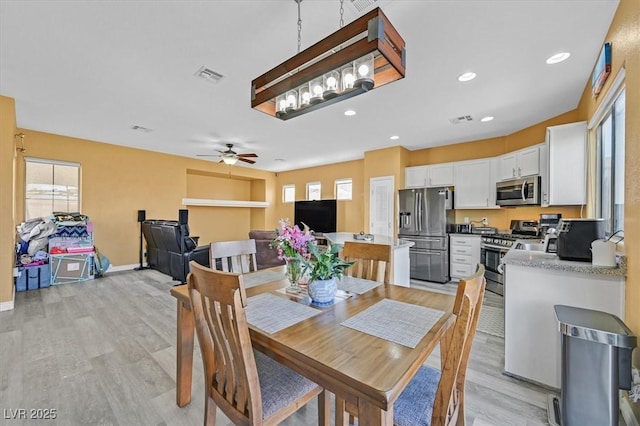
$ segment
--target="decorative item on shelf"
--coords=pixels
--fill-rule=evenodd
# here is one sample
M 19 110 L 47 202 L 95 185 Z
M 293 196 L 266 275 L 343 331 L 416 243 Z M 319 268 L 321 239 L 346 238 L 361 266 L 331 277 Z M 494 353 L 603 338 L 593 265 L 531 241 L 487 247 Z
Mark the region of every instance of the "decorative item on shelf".
M 337 280 L 343 276 L 344 270 L 356 262 L 347 262 L 338 257 L 338 253 L 341 248 L 337 245 L 329 245 L 326 250 L 322 251 L 314 244 L 309 245 L 310 258 L 305 258 L 299 256 L 305 272 L 309 274 L 308 290 L 308 294 L 311 299 L 312 304 L 320 306 L 328 306 L 333 304 L 337 289 Z
M 302 22 L 300 15 L 300 4 L 303 0 L 295 0 L 298 8 L 298 53 L 284 62 L 252 81 L 251 94 L 251 104 L 253 108 L 275 117 L 286 120 L 361 94 L 405 77 L 405 42 L 381 10 L 377 8 L 343 27 L 343 0 L 340 1 L 340 29 L 307 49 L 300 51 Z M 298 97 L 295 103 L 289 101 L 290 95 L 297 93 Z
M 271 242 L 270 247 L 277 249 L 278 255 L 278 259 L 286 261 L 286 276 L 290 283 L 287 291 L 296 293 L 300 290 L 298 283 L 302 277 L 303 269 L 300 261 L 310 258 L 310 249 L 315 246 L 314 236 L 308 233 L 302 232 L 297 225 L 291 225 L 288 219 L 280 219 L 278 229 L 276 229 L 276 238 Z
M 595 65 L 592 76 L 592 94 L 595 99 L 598 96 L 602 89 L 611 71 L 611 43 L 607 41 L 603 46 L 602 50 Z

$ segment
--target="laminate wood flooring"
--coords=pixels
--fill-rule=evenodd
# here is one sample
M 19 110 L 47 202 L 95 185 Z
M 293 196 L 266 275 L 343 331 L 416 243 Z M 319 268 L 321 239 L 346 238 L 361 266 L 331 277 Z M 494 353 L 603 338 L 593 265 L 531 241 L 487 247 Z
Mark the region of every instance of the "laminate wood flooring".
M 203 421 L 204 399 L 202 364 L 197 343 L 194 353 L 193 397 L 190 406 L 179 408 L 175 403 L 176 325 L 176 301 L 168 292 L 176 282 L 154 270 L 108 273 L 104 278 L 80 283 L 59 285 L 44 289 L 17 293 L 14 310 L 0 313 L 0 425 L 166 425 L 201 425 Z M 467 424 L 475 426 L 532 425 L 547 425 L 546 390 L 503 375 L 504 339 L 477 332 L 472 350 L 466 387 Z M 315 401 L 285 421 L 284 425 L 310 425 L 316 423 L 316 406 Z M 10 418 L 19 409 L 25 409 L 28 418 L 30 409 L 56 409 L 56 419 L 47 421 L 34 419 L 18 420 Z M 440 285 L 432 284 L 436 290 L 455 291 L 455 284 Z M 225 426 L 232 423 L 219 411 L 217 424 Z M 426 363 L 439 367 L 438 351 Z M 500 300 L 488 294 L 486 303 L 500 305 Z

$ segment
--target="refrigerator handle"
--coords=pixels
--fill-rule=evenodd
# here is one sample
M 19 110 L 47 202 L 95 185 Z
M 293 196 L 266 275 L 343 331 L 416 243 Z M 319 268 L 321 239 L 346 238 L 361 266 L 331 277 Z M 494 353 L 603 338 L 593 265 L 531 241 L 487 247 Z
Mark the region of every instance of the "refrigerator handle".
M 422 199 L 423 193 L 418 191 L 418 231 L 422 231 L 423 216 Z

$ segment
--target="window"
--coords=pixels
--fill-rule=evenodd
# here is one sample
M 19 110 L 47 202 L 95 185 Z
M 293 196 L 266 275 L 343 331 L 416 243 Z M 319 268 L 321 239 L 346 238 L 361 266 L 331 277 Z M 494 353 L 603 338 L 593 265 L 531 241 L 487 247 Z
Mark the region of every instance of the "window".
M 67 212 L 80 212 L 79 194 L 80 164 L 32 158 L 25 158 L 25 220 L 46 216 L 58 211 Z
M 596 135 L 597 141 L 598 187 L 598 203 L 597 207 L 598 217 L 605 218 L 605 230 L 608 235 L 620 230 L 624 230 L 624 179 L 625 135 L 625 91 L 623 90 L 614 101 L 612 106 L 598 126 Z
M 320 200 L 321 198 L 321 183 L 319 182 L 312 182 L 307 184 L 307 200 Z
M 335 181 L 335 196 L 337 200 L 352 200 L 352 179 L 340 179 Z
M 290 203 L 295 202 L 295 185 L 293 184 L 289 184 L 287 185 L 283 185 L 283 188 L 282 199 L 284 203 Z

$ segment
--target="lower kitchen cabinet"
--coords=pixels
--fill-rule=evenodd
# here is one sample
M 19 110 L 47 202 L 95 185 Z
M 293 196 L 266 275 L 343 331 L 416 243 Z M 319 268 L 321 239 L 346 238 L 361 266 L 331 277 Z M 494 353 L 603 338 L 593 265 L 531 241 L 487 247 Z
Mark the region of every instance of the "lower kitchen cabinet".
M 477 266 L 480 262 L 480 245 L 481 239 L 480 235 L 468 234 L 450 234 L 450 275 L 452 280 L 458 281 L 462 278 L 472 275 L 475 271 Z

